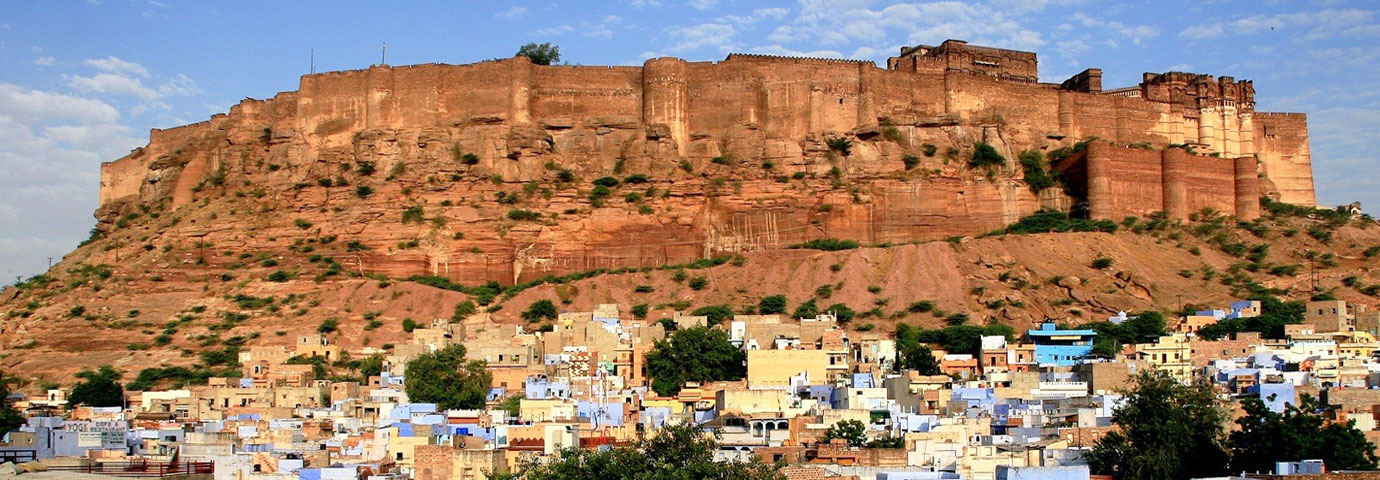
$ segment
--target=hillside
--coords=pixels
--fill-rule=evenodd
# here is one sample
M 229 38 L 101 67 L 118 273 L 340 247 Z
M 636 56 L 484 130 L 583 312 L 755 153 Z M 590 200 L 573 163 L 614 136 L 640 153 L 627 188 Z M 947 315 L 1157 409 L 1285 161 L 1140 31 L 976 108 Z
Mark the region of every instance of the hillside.
M 469 318 L 477 329 L 488 323 L 523 323 L 520 312 L 537 299 L 548 299 L 573 312 L 606 303 L 649 306 L 648 320 L 670 316 L 672 310 L 723 304 L 741 312 L 767 295 L 786 294 L 789 309 L 812 297 L 820 307 L 843 303 L 859 313 L 850 328 L 890 332 L 898 321 L 938 328 L 948 313 L 968 313 L 970 325 L 996 321 L 1020 329 L 1046 318 L 1071 323 L 1104 318 L 1118 311 L 1177 310 L 1178 302 L 1215 306 L 1259 288 L 1277 289 L 1285 298 L 1306 299 L 1311 281 L 1307 252 L 1314 251 L 1319 288 L 1346 300 L 1374 304 L 1379 275 L 1374 268 L 1380 229 L 1357 219 L 1335 229 L 1309 218 L 1282 217 L 1241 227 L 1221 219 L 1178 226 L 1143 219 L 1115 233 L 1010 234 L 824 252 L 813 250 L 778 250 L 727 258 L 716 266 L 638 270 L 622 273 L 593 273 L 581 280 L 506 289 L 486 308 L 494 313 Z M 344 245 L 305 242 L 270 254 L 249 256 L 226 267 L 198 263 L 191 252 L 122 245 L 121 261 L 112 264 L 119 236 L 87 243 L 48 273 L 0 294 L 4 370 L 24 379 L 65 382 L 79 369 L 111 364 L 129 373 L 157 365 L 191 365 L 202 360 L 199 354 L 258 344 L 291 344 L 297 335 L 315 332 L 328 318 L 339 321 L 331 340 L 351 348 L 404 342 L 403 321 L 450 317 L 457 302 L 484 296 L 483 292 L 460 293 L 401 279 L 363 278 L 315 256 L 336 257 L 350 254 Z M 907 307 L 924 299 L 935 303 L 935 311 L 915 313 Z M 1111 266 L 1101 270 L 1091 265 L 1096 258 L 1112 259 Z M 689 286 L 697 276 L 706 279 L 700 291 Z M 1332 234 L 1326 244 L 1308 233 L 1321 235 Z M 280 271 L 296 272 L 285 279 L 273 276 Z

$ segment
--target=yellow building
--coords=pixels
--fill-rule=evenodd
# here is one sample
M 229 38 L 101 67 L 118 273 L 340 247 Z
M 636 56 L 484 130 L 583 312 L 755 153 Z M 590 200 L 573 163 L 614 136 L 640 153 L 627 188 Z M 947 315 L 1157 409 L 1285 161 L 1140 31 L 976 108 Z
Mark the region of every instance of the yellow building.
M 830 354 L 822 350 L 749 350 L 747 355 L 748 367 L 747 379 L 749 388 L 770 388 L 783 389 L 789 387 L 790 378 L 802 374 L 807 374 L 808 384 L 817 385 L 829 383 L 830 363 Z
M 1192 381 L 1192 373 L 1191 350 L 1187 337 L 1182 334 L 1174 334 L 1159 337 L 1155 343 L 1136 344 L 1130 359 L 1140 362 L 1155 370 L 1164 372 L 1177 379 L 1185 382 Z

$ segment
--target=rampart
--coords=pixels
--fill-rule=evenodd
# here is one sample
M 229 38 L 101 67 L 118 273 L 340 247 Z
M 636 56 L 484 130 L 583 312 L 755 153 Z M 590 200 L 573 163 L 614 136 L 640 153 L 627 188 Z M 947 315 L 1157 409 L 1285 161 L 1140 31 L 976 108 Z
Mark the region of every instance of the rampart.
M 298 92 L 286 92 L 266 101 L 246 101 L 211 121 L 152 132 L 149 146 L 103 168 L 102 202 L 138 193 L 140 163 L 146 164 L 212 129 L 238 126 L 254 132 L 262 128 L 320 137 L 313 147 L 339 146 L 350 140 L 349 134 L 360 130 L 435 126 L 466 122 L 514 125 L 570 125 L 597 118 L 635 125 L 665 125 L 679 153 L 689 156 L 715 153 L 694 144 L 719 142 L 745 127 L 763 130 L 764 137 L 799 143 L 811 134 L 842 133 L 881 123 L 913 128 L 949 121 L 984 123 L 1000 122 L 1016 140 L 1033 145 L 1047 139 L 1080 139 L 1092 137 L 1121 143 L 1188 144 L 1225 157 L 1255 156 L 1281 201 L 1303 204 L 1314 203 L 1306 120 L 1302 114 L 1254 113 L 1254 89 L 1249 81 L 1181 73 L 1147 74 L 1138 88 L 1102 93 L 1100 70 L 1083 71 L 1062 85 L 1036 83 L 1035 54 L 948 41 L 938 47 L 909 47 L 880 70 L 872 62 L 734 54 L 720 62 L 689 62 L 672 58 L 649 59 L 642 67 L 535 66 L 522 57 L 464 65 L 427 64 L 303 75 Z
M 1221 158 L 1217 156 L 1196 155 L 1183 148 L 1169 148 L 1162 150 L 1132 147 L 1120 147 L 1104 142 L 1093 142 L 1083 151 L 1068 157 L 1053 167 L 1063 175 L 1076 197 L 1086 198 L 1089 215 L 1096 219 L 1120 219 L 1126 216 L 1144 216 L 1163 211 L 1170 219 L 1187 220 L 1191 213 L 1208 209 L 1247 220 L 1258 218 L 1260 214 L 1261 181 L 1257 172 L 1257 160 L 1253 157 Z

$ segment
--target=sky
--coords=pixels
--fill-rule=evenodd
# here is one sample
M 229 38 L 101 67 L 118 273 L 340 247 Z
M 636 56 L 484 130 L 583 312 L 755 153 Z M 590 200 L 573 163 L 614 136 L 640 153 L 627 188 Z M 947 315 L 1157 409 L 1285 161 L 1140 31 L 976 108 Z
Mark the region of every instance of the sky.
M 1369 212 L 1380 208 L 1380 80 L 1380 2 L 1348 2 L 1332 0 L 1186 1 L 993 0 L 898 3 L 858 0 L 801 0 L 794 2 L 698 0 L 610 0 L 595 2 L 366 1 L 180 2 L 147 0 L 29 1 L 0 0 L 0 285 L 41 272 L 89 235 L 99 194 L 99 166 L 147 143 L 148 131 L 205 120 L 247 97 L 264 98 L 297 88 L 299 76 L 308 73 L 314 56 L 316 71 L 359 69 L 381 61 L 385 43 L 387 64 L 464 63 L 511 56 L 524 42 L 551 42 L 559 46 L 565 63 L 589 65 L 640 65 L 647 57 L 672 56 L 693 60 L 721 60 L 730 52 L 852 58 L 884 63 L 903 46 L 961 38 L 975 44 L 1039 52 L 1041 81 L 1056 83 L 1088 67 L 1103 68 L 1105 88 L 1137 85 L 1143 72 L 1186 71 L 1255 80 L 1257 110 L 1308 113 L 1318 202 L 1328 206 L 1360 200 Z

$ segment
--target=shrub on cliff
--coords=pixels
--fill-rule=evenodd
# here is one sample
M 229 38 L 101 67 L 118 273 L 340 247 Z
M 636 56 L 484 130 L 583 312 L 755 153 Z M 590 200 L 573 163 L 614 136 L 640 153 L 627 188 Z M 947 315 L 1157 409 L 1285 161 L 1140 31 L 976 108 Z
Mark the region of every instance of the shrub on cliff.
M 366 185 L 358 185 L 355 190 L 355 194 L 358 198 L 365 199 L 371 196 L 375 192 L 372 188 Z
M 1024 180 L 1033 192 L 1038 193 L 1043 190 L 1054 186 L 1056 182 L 1054 177 L 1044 169 L 1044 156 L 1039 151 L 1031 150 L 1020 152 L 1018 159 L 1024 171 Z
M 836 138 L 832 138 L 825 141 L 830 150 L 837 152 L 841 155 L 848 156 L 853 142 L 849 139 L 844 137 L 840 137 Z
M 1051 209 L 1042 209 L 1001 230 L 993 232 L 999 234 L 1028 234 L 1058 232 L 1115 232 L 1118 227 L 1116 223 L 1110 220 L 1102 220 L 1074 219 L 1069 217 L 1067 213 Z
M 549 65 L 561 61 L 561 56 L 559 47 L 550 43 L 528 43 L 520 47 L 515 56 L 524 56 L 529 58 L 533 64 L 542 65 Z
M 920 162 L 919 158 L 912 155 L 905 155 L 902 159 L 904 166 L 904 170 L 911 170 L 918 166 Z
M 835 251 L 853 249 L 858 248 L 859 244 L 853 240 L 844 240 L 829 238 L 822 238 L 820 239 L 814 239 L 803 243 L 790 245 L 786 248 L 795 249 L 810 249 L 826 251 Z
M 536 322 L 544 319 L 553 320 L 557 318 L 558 314 L 557 310 L 552 301 L 545 299 L 535 301 L 529 305 L 528 309 L 522 313 L 522 317 L 529 322 Z
M 1006 166 L 1006 159 L 990 145 L 985 143 L 978 143 L 974 145 L 974 150 L 971 158 L 968 163 L 968 166 L 973 168 L 993 166 Z
M 514 209 L 507 212 L 507 218 L 516 221 L 535 221 L 541 219 L 541 213 L 534 211 L 522 209 Z
M 602 186 L 610 188 L 614 188 L 621 184 L 619 180 L 613 177 L 609 176 L 605 176 L 594 180 L 592 183 L 598 186 Z

